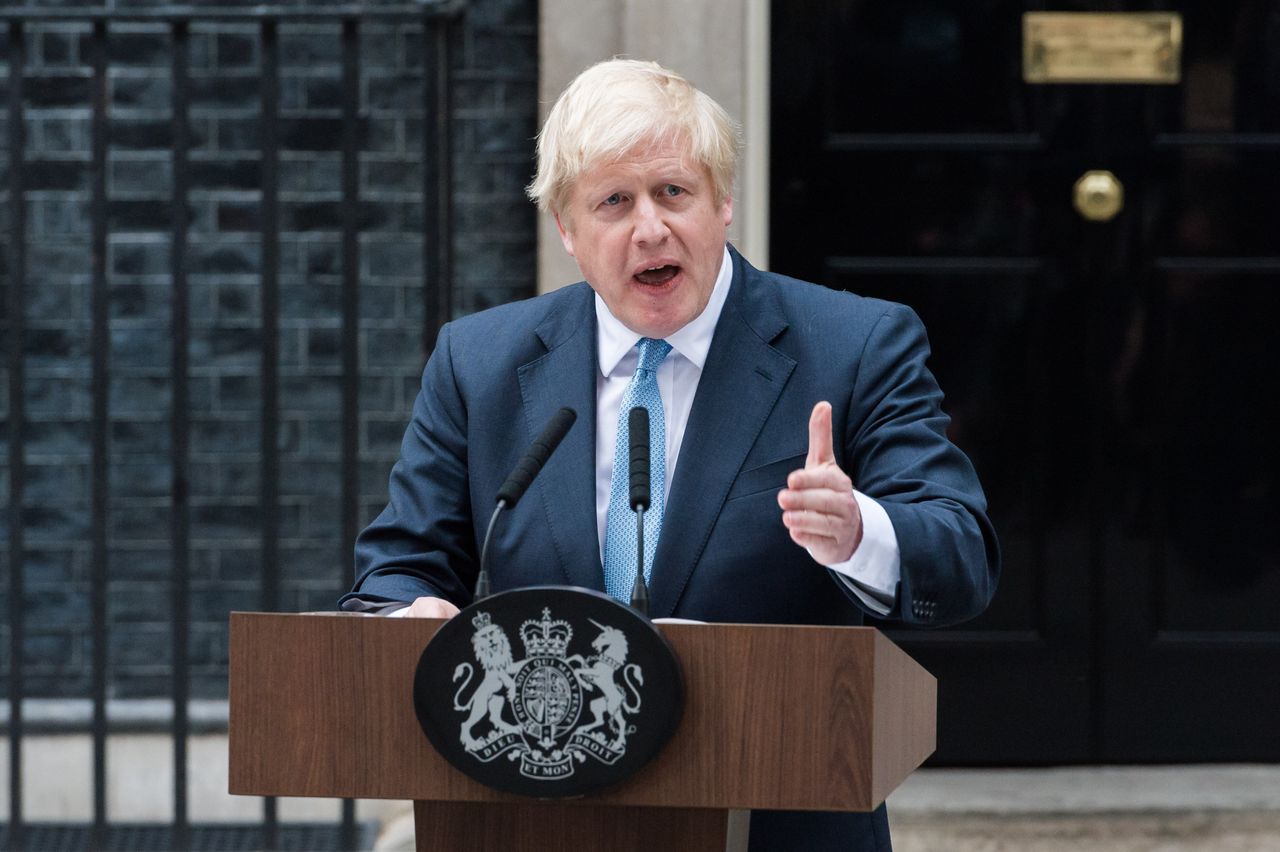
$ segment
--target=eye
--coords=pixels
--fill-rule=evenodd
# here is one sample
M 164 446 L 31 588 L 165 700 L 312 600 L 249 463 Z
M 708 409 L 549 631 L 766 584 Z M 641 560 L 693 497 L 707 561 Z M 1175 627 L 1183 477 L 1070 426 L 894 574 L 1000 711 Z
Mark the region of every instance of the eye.
M 603 206 L 616 206 L 622 202 L 622 197 L 620 193 L 615 193 L 607 197 L 603 202 Z
M 668 197 L 675 197 L 684 194 L 685 190 L 681 187 L 673 184 L 668 184 L 662 189 L 663 194 Z

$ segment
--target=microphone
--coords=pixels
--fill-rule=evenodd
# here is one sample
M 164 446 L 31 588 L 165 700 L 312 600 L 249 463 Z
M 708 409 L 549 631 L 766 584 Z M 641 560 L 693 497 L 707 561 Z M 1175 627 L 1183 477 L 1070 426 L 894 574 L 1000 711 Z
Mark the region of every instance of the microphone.
M 648 614 L 648 591 L 644 576 L 644 513 L 650 506 L 650 426 L 648 410 L 640 405 L 631 409 L 628 416 L 629 450 L 629 500 L 631 507 L 637 514 L 637 536 L 638 550 L 636 579 L 632 589 L 630 605 L 643 614 Z
M 491 517 L 482 546 L 480 564 L 473 599 L 477 601 L 490 595 L 490 582 L 488 572 L 488 550 L 498 516 L 503 509 L 514 507 L 573 425 L 576 419 L 576 411 L 563 406 L 552 417 L 521 459 L 497 493 L 495 510 Z
M 519 500 L 576 420 L 576 412 L 569 408 L 564 407 L 554 414 L 542 432 L 534 441 L 497 493 L 498 503 L 506 503 L 505 508 L 513 508 Z
M 645 407 L 637 406 L 629 411 L 629 493 L 630 505 L 633 510 L 650 508 L 650 477 L 649 412 Z

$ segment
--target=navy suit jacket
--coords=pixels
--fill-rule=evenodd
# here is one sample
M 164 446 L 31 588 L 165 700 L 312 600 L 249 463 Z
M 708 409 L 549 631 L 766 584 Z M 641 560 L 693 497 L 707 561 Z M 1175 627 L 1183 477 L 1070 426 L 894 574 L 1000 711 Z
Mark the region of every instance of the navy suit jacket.
M 758 271 L 732 250 L 733 278 L 695 397 L 668 497 L 652 571 L 650 614 L 723 622 L 855 624 L 862 620 L 856 597 L 789 539 L 775 498 L 789 472 L 805 464 L 810 410 L 818 400 L 831 401 L 836 459 L 858 489 L 883 505 L 895 529 L 901 553 L 901 579 L 890 617 L 930 627 L 962 621 L 983 610 L 995 589 L 999 554 L 977 477 L 966 456 L 947 439 L 941 392 L 925 363 L 930 350 L 923 327 L 911 309 Z M 490 552 L 493 591 L 534 584 L 568 584 L 604 590 L 595 511 L 595 430 L 617 425 L 596 423 L 597 334 L 592 290 L 581 282 L 547 295 L 472 315 L 445 326 L 424 372 L 422 387 L 391 478 L 389 506 L 357 539 L 357 585 L 343 602 L 410 600 L 425 594 L 445 597 L 461 607 L 469 603 L 484 529 L 500 485 L 553 413 L 563 405 L 575 409 L 579 419 L 516 508 L 503 518 Z M 854 834 L 836 845 L 802 845 L 789 848 L 876 849 L 872 830 L 826 814 L 832 837 Z M 752 834 L 763 838 L 771 827 L 753 819 Z M 804 817 L 800 826 L 818 826 L 817 817 Z M 796 841 L 793 827 L 779 835 Z

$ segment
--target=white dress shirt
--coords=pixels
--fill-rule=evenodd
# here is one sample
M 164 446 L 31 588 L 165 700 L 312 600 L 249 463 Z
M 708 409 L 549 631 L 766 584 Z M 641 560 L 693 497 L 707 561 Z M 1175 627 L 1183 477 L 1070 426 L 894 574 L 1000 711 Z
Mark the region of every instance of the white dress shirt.
M 719 316 L 729 293 L 732 276 L 732 263 L 726 246 L 717 278 L 707 306 L 695 319 L 665 339 L 673 348 L 658 368 L 657 381 L 664 408 L 666 427 L 666 478 L 668 494 L 678 463 L 683 437 Z M 601 296 L 595 295 L 599 365 L 596 387 L 596 511 L 600 551 L 603 555 L 616 442 L 616 428 L 622 396 L 635 371 L 638 360 L 636 345 L 641 337 L 612 315 Z M 854 489 L 854 495 L 862 516 L 863 538 L 849 561 L 827 566 L 873 613 L 888 614 L 900 576 L 900 556 L 896 535 L 888 515 L 876 501 Z

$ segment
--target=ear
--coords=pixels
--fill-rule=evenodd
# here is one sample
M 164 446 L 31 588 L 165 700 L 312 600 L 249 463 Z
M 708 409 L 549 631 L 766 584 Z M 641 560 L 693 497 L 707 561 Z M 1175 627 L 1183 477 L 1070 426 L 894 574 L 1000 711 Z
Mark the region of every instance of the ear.
M 727 228 L 732 224 L 733 218 L 733 198 L 727 195 L 722 204 L 722 214 L 725 227 Z
M 553 214 L 562 243 L 566 251 L 571 257 L 574 256 L 573 241 L 572 235 L 562 219 L 561 214 L 557 212 Z

